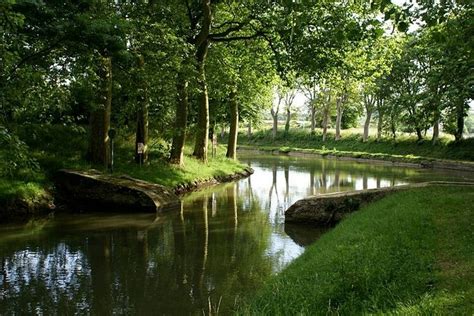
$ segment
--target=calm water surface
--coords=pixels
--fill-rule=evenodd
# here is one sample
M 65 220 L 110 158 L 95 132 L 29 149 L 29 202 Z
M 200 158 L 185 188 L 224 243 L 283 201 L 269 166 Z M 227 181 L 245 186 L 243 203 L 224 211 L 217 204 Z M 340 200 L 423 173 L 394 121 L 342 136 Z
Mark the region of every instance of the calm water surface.
M 306 227 L 284 225 L 284 211 L 297 200 L 305 196 L 329 192 L 391 186 L 427 180 L 462 180 L 474 177 L 466 173 L 442 172 L 328 160 L 268 156 L 248 157 L 242 156 L 241 160 L 251 165 L 255 172 L 252 176 L 235 183 L 216 186 L 184 197 L 181 207 L 158 214 L 115 214 L 112 209 L 106 214 L 64 214 L 30 223 L 25 226 L 0 226 L 0 314 L 94 314 L 98 315 L 121 314 L 205 314 L 217 312 L 227 314 L 258 289 L 267 280 L 304 252 L 304 247 L 316 240 L 323 231 Z

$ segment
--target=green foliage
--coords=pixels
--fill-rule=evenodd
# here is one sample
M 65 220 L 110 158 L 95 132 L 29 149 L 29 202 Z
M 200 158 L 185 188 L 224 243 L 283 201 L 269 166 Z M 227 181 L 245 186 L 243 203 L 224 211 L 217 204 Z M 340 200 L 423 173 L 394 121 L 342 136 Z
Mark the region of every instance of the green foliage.
M 10 132 L 4 127 L 0 125 L 0 162 L 1 160 L 0 169 L 0 176 L 9 178 L 18 177 L 26 178 L 33 175 L 38 170 L 39 166 L 37 161 L 29 155 L 29 150 L 28 146 L 15 135 Z
M 434 314 L 469 314 L 474 308 L 472 297 L 474 293 L 473 249 L 474 239 L 469 218 L 472 214 L 470 199 L 474 198 L 474 189 L 470 187 L 430 187 L 397 193 L 366 207 L 345 219 L 334 229 L 324 235 L 279 275 L 267 284 L 261 292 L 244 308 L 240 309 L 241 314 L 268 314 L 277 315 L 310 314 L 388 314 L 405 315 Z

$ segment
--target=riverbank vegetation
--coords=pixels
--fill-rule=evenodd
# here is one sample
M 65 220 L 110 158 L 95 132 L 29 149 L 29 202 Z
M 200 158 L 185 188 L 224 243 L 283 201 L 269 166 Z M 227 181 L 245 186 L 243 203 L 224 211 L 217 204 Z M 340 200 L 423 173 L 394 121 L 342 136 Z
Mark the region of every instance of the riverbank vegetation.
M 306 250 L 304 254 L 273 280 L 240 312 L 246 314 L 292 315 L 297 314 L 371 314 L 388 313 L 396 315 L 449 314 L 463 315 L 472 313 L 474 309 L 474 240 L 472 219 L 474 192 L 474 187 L 429 187 L 394 194 L 364 208 L 348 217 Z
M 34 163 L 12 171 L 12 177 L 2 178 L 0 182 L 0 202 L 5 203 L 14 199 L 22 200 L 26 202 L 33 201 L 39 196 L 44 195 L 46 190 L 52 190 L 51 178 L 58 169 L 69 169 L 82 170 L 95 169 L 108 173 L 112 172 L 103 165 L 91 163 L 84 158 L 87 146 L 87 133 L 85 129 L 79 128 L 72 129 L 64 126 L 30 125 L 28 126 L 17 127 L 16 132 L 24 141 L 24 146 L 28 148 L 28 156 Z M 135 178 L 163 185 L 172 188 L 180 185 L 203 181 L 234 174 L 243 170 L 245 166 L 237 161 L 225 158 L 226 147 L 218 144 L 214 155 L 209 156 L 208 163 L 204 164 L 192 156 L 192 145 L 186 144 L 184 148 L 184 164 L 180 166 L 167 163 L 167 144 L 158 138 L 150 136 L 149 159 L 142 164 L 136 164 L 133 154 L 134 139 L 132 134 L 119 135 L 116 136 L 115 145 L 114 174 L 127 174 Z M 7 154 L 3 149 L 0 153 Z
M 367 142 L 362 142 L 363 134 L 357 130 L 351 129 L 342 132 L 339 140 L 334 139 L 334 130 L 329 130 L 327 140 L 322 142 L 322 129 L 315 129 L 314 133 L 308 129 L 294 127 L 286 133 L 280 130 L 274 138 L 271 129 L 261 129 L 250 134 L 241 134 L 239 145 L 242 149 L 277 150 L 283 153 L 293 151 L 313 152 L 324 155 L 343 156 L 349 157 L 388 160 L 400 160 L 408 162 L 425 162 L 431 159 L 438 159 L 468 161 L 474 161 L 474 139 L 466 139 L 456 143 L 453 138 L 446 136 L 440 138 L 435 146 L 429 141 L 418 141 L 416 137 L 408 134 L 402 135 L 395 139 L 384 137 L 377 139 L 375 135 L 368 137 Z

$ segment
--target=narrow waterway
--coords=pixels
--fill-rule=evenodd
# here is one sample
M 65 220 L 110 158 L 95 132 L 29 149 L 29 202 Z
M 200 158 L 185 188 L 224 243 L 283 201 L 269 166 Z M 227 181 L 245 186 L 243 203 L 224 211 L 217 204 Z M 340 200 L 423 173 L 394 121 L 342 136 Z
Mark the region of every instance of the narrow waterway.
M 324 231 L 311 228 L 284 224 L 284 211 L 297 200 L 306 196 L 328 192 L 392 186 L 429 180 L 460 180 L 472 178 L 470 174 L 405 168 L 331 160 L 269 156 L 242 156 L 241 160 L 251 165 L 255 172 L 251 177 L 233 183 L 212 187 L 186 196 L 179 208 L 155 215 L 145 214 L 59 214 L 54 217 L 31 222 L 25 226 L 0 226 L 0 315 L 25 314 L 94 314 L 98 315 L 121 314 L 173 314 L 177 315 L 218 313 L 227 314 L 258 289 L 267 280 L 304 252 L 304 248 L 316 240 Z

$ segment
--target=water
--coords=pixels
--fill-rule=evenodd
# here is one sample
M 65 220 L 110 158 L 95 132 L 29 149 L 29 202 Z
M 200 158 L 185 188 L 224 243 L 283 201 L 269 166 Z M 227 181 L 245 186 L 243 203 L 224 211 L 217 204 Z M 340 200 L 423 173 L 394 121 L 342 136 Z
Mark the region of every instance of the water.
M 240 157 L 255 169 L 254 175 L 239 182 L 216 186 L 187 196 L 179 208 L 158 214 L 59 214 L 54 217 L 35 221 L 25 226 L 0 226 L 0 314 L 96 314 L 100 315 L 119 314 L 201 314 L 216 313 L 227 314 L 234 309 L 247 297 L 251 297 L 262 284 L 304 252 L 304 247 L 315 241 L 325 231 L 296 225 L 284 225 L 284 211 L 298 199 L 310 195 L 328 192 L 390 186 L 426 180 L 464 180 L 473 176 L 465 173 L 443 172 L 347 162 L 270 156 L 248 157 Z

